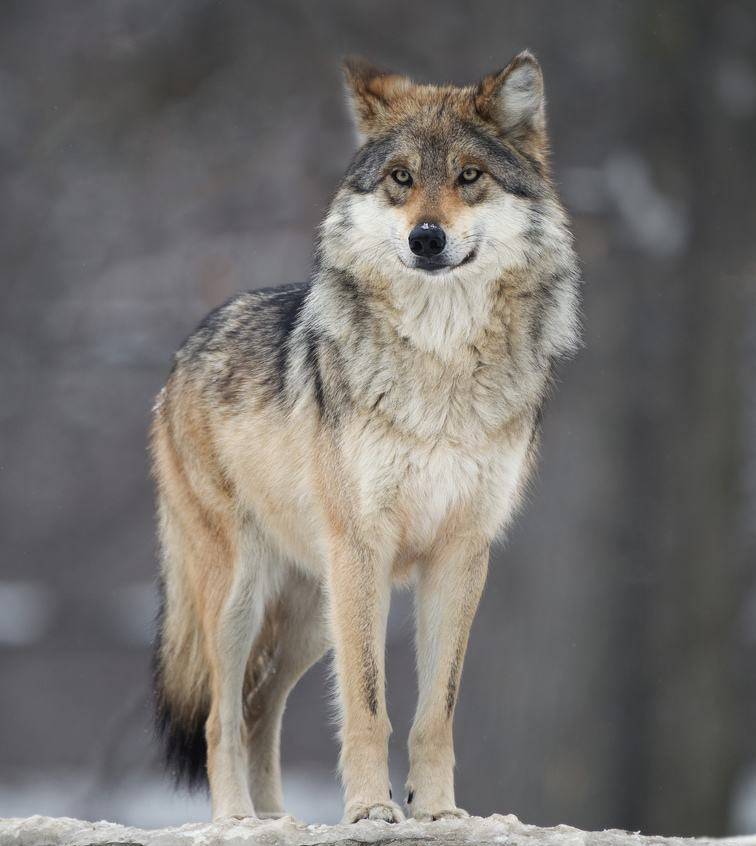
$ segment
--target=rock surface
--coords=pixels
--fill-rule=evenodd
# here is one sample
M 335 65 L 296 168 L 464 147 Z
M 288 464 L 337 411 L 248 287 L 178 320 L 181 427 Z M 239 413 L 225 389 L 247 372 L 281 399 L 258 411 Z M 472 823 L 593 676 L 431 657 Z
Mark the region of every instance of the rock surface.
M 216 844 L 247 846 L 317 846 L 371 844 L 375 846 L 417 846 L 431 844 L 463 844 L 515 846 L 677 846 L 683 844 L 716 844 L 722 846 L 756 846 L 756 835 L 718 840 L 652 837 L 616 830 L 586 832 L 564 825 L 551 828 L 542 828 L 522 823 L 514 816 L 495 815 L 485 818 L 477 817 L 422 823 L 411 820 L 397 825 L 364 820 L 354 825 L 302 825 L 290 816 L 275 820 L 188 824 L 178 827 L 150 830 L 128 827 L 108 822 L 89 822 L 68 818 L 35 817 L 0 820 L 0 846 L 77 846 L 122 844 L 132 846 L 212 846 Z

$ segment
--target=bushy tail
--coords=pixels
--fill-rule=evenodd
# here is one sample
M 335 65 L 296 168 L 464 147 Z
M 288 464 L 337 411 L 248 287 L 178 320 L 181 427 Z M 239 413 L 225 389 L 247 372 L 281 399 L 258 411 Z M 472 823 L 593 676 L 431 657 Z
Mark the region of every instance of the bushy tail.
M 207 786 L 206 763 L 207 753 L 205 728 L 210 702 L 208 673 L 202 649 L 202 635 L 197 617 L 185 586 L 167 582 L 164 575 L 158 583 L 160 598 L 152 660 L 156 733 L 162 742 L 166 767 L 176 784 L 195 789 Z M 181 578 L 175 574 L 171 580 Z

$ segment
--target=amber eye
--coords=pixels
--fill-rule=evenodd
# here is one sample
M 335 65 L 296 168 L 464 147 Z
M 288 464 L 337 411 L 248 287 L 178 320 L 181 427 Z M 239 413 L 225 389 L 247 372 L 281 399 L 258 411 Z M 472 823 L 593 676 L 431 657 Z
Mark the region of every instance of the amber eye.
M 482 173 L 477 167 L 466 167 L 461 173 L 459 177 L 459 182 L 462 184 L 471 184 L 478 180 Z
M 391 174 L 393 179 L 400 185 L 404 187 L 408 187 L 412 185 L 412 177 L 406 169 L 396 169 Z

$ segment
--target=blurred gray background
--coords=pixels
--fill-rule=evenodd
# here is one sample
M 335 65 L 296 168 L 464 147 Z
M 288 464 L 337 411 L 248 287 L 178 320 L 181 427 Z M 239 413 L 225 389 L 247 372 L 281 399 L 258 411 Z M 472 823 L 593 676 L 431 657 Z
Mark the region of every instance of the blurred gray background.
M 756 6 L 753 2 L 489 0 L 485 2 L 256 2 L 237 0 L 1 1 L 0 22 L 0 815 L 64 814 L 150 825 L 208 817 L 207 799 L 174 794 L 160 772 L 149 716 L 149 648 L 154 610 L 155 543 L 145 446 L 149 411 L 177 345 L 207 311 L 239 289 L 301 280 L 308 275 L 313 232 L 354 148 L 337 67 L 341 55 L 355 52 L 428 81 L 472 82 L 527 46 L 538 54 L 545 70 L 556 171 L 585 271 L 586 348 L 560 372 L 559 389 L 547 408 L 540 474 L 506 547 L 497 551 L 470 648 L 456 721 L 458 800 L 473 813 L 514 812 L 527 822 L 712 835 L 756 829 L 756 181 Z M 289 807 L 307 820 L 334 821 L 340 813 L 327 668 L 319 665 L 293 694 L 285 723 L 284 756 Z M 400 793 L 406 769 L 404 746 L 415 700 L 410 599 L 400 593 L 392 611 L 388 660 L 394 790 Z

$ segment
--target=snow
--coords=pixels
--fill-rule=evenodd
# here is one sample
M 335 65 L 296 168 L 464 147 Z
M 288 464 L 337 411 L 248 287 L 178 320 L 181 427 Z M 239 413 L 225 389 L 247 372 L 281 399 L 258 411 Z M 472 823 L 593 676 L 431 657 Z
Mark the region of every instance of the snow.
M 219 844 L 274 846 L 325 846 L 329 844 L 379 844 L 386 846 L 433 844 L 461 844 L 521 846 L 655 846 L 677 846 L 684 843 L 756 846 L 756 835 L 717 841 L 707 840 L 685 841 L 681 838 L 654 838 L 618 831 L 587 833 L 571 827 L 540 828 L 522 823 L 514 816 L 494 815 L 486 818 L 453 819 L 427 823 L 410 820 L 396 825 L 373 821 L 362 821 L 353 825 L 305 825 L 288 816 L 277 820 L 230 820 L 217 823 L 195 823 L 175 827 L 151 830 L 128 827 L 109 822 L 87 822 L 70 818 L 35 817 L 0 820 L 0 846 L 88 846 L 96 844 L 122 844 L 150 846 L 215 846 Z

